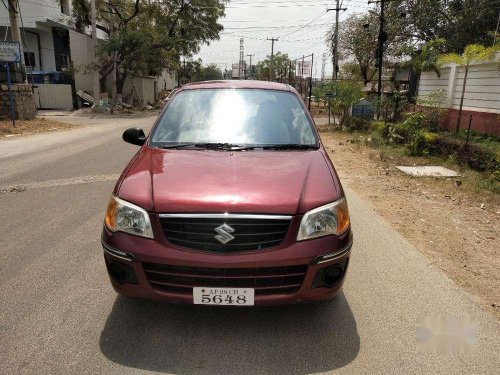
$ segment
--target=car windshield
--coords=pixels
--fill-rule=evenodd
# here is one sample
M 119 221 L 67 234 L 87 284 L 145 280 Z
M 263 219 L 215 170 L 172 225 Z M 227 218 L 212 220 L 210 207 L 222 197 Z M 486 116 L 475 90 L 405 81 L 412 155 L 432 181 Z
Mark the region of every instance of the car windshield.
M 286 145 L 313 146 L 317 144 L 316 136 L 311 123 L 306 114 L 303 105 L 293 93 L 284 91 L 249 89 L 196 89 L 182 91 L 173 97 L 154 130 L 151 139 L 151 146 L 168 146 L 183 145 L 222 144 L 234 146 L 246 146 Z

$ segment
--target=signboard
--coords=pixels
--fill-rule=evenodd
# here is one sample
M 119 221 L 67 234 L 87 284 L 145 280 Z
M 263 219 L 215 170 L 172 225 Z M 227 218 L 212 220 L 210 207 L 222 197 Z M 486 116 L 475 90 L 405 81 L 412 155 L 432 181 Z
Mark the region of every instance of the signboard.
M 326 94 L 325 92 L 325 97 L 330 99 L 331 98 L 333 97 L 333 93 L 331 92 L 327 92 Z
M 307 61 L 297 60 L 296 72 L 296 76 L 304 78 L 312 76 L 311 75 L 311 61 Z
M 0 62 L 17 63 L 21 62 L 20 46 L 18 42 L 14 42 L 0 41 Z

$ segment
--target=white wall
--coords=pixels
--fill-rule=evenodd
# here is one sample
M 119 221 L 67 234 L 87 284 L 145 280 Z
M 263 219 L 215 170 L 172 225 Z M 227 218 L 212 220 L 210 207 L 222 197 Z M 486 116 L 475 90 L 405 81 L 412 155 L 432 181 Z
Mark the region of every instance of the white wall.
M 41 65 L 44 71 L 53 71 L 56 69 L 52 31 L 51 27 L 40 25 L 38 29 L 29 29 L 40 36 Z M 37 36 L 30 32 L 22 33 L 25 38 L 28 49 L 23 45 L 23 52 L 29 51 L 35 53 L 36 69 L 34 70 L 40 70 L 40 64 L 38 42 Z M 7 40 L 10 40 L 10 28 L 0 27 L 0 35 L 3 41 L 6 29 L 7 31 Z
M 45 71 L 56 71 L 56 64 L 55 60 L 53 39 L 51 27 L 45 26 L 40 26 L 37 31 L 40 36 L 40 40 L 42 57 L 43 69 Z
M 420 78 L 418 92 L 419 96 L 425 95 L 433 92 L 437 90 L 447 90 L 450 76 L 450 67 L 442 68 L 440 74 L 439 78 L 435 72 L 422 72 Z
M 157 81 L 157 92 L 159 93 L 160 91 L 167 90 L 173 90 L 177 85 L 177 73 L 175 72 L 170 72 L 166 69 L 162 71 L 162 73 L 158 76 Z
M 75 86 L 76 90 L 82 90 L 91 93 L 93 89 L 92 80 L 92 76 L 85 71 L 85 67 L 92 62 L 91 55 L 92 57 L 92 43 L 91 39 L 88 35 L 69 30 L 70 43 L 71 57 L 75 71 L 74 75 L 75 79 Z
M 497 53 L 491 61 L 473 65 L 469 69 L 466 85 L 466 89 L 464 97 L 463 109 L 472 111 L 496 113 L 500 113 L 500 53 Z M 422 72 L 420 79 L 418 91 L 418 96 L 423 96 L 439 89 L 443 90 L 447 93 L 448 104 L 448 108 L 459 109 L 462 90 L 465 72 L 465 68 L 454 65 L 441 68 L 441 76 L 438 78 L 435 72 Z
M 500 70 L 497 62 L 488 64 L 480 65 L 470 67 L 466 83 L 466 89 L 464 97 L 464 108 L 482 111 L 494 111 L 500 113 Z M 465 68 L 459 68 L 457 73 L 456 82 L 453 99 L 453 108 L 459 108 L 465 73 Z

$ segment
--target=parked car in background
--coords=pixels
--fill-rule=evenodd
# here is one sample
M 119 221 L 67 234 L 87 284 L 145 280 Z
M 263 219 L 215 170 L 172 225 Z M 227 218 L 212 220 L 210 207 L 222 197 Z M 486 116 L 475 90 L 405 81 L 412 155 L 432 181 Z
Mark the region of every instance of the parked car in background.
M 189 84 L 183 87 L 168 102 L 147 137 L 140 128 L 127 129 L 122 136 L 125 141 L 141 147 L 119 178 L 108 205 L 102 237 L 105 261 L 112 285 L 118 293 L 131 297 L 144 297 L 187 303 L 217 305 L 260 305 L 305 302 L 332 298 L 341 288 L 347 271 L 353 238 L 346 198 L 337 174 L 320 140 L 311 117 L 298 94 L 291 86 L 279 83 L 252 81 L 212 81 Z

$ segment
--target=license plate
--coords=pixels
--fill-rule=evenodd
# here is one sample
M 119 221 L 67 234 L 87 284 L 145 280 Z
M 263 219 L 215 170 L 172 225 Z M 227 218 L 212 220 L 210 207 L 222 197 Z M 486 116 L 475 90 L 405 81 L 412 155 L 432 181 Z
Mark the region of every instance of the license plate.
M 232 305 L 237 306 L 254 305 L 254 288 L 222 288 L 200 287 L 193 287 L 193 296 L 194 304 L 217 305 Z

